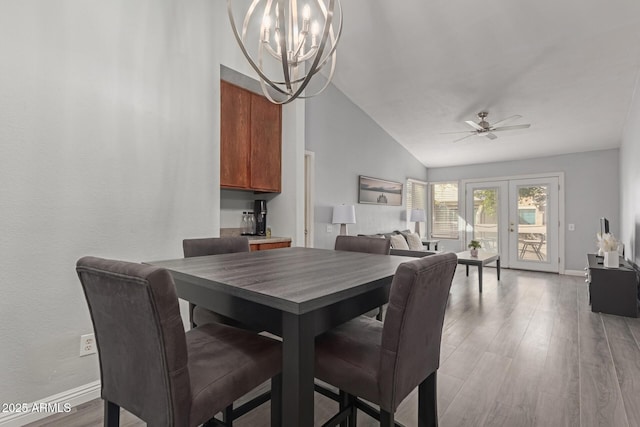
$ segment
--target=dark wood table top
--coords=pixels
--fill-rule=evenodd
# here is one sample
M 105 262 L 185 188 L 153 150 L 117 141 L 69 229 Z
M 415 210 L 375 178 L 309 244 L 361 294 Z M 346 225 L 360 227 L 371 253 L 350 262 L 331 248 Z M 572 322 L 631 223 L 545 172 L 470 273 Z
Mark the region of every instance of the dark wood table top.
M 150 264 L 169 269 L 176 278 L 223 292 L 276 309 L 296 314 L 302 314 L 349 298 L 376 288 L 390 282 L 399 264 L 413 259 L 408 257 L 369 254 L 363 253 L 294 247 L 274 250 L 238 253 L 150 262 Z
M 481 265 L 485 265 L 489 263 L 497 260 L 500 258 L 500 254 L 498 253 L 479 250 L 477 257 L 472 257 L 469 251 L 460 252 L 456 254 L 458 258 L 458 263 L 460 264 Z

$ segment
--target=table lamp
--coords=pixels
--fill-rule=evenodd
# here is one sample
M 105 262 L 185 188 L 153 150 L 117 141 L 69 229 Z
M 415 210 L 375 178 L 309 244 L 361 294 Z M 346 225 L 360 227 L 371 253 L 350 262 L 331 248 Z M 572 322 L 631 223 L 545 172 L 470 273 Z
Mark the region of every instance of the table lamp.
M 342 205 L 334 206 L 333 211 L 333 215 L 332 224 L 341 224 L 340 231 L 340 235 L 347 235 L 347 224 L 356 224 L 355 213 L 355 207 L 352 205 L 346 205 Z
M 419 235 L 420 237 L 420 223 L 426 221 L 426 215 L 424 210 L 422 209 L 412 209 L 410 215 L 410 221 L 415 222 L 415 233 Z

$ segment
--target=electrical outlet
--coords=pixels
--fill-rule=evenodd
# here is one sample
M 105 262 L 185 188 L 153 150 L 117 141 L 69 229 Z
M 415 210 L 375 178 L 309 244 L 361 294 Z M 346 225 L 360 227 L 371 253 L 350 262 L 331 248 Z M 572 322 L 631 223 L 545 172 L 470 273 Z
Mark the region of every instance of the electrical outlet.
M 93 333 L 90 334 L 82 335 L 80 342 L 80 357 L 84 356 L 97 353 L 95 337 Z
M 575 224 L 568 224 L 568 230 L 571 231 L 575 231 Z
M 332 233 L 333 231 L 333 227 L 330 223 L 328 226 L 327 224 L 326 231 L 328 233 Z

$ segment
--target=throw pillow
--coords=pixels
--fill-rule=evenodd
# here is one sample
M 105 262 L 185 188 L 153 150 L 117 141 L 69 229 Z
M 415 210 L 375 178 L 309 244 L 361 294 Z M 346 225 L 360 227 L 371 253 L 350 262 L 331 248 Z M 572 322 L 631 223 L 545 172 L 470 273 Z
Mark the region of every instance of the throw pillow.
M 391 243 L 391 247 L 395 249 L 404 249 L 408 251 L 409 247 L 406 240 L 405 240 L 404 236 L 400 235 L 393 235 L 390 237 Z
M 406 238 L 410 233 L 411 235 L 412 231 L 408 229 L 406 230 L 400 231 L 396 231 L 396 233 L 402 234 Z
M 424 249 L 421 239 L 419 235 L 415 233 L 409 233 L 406 237 L 407 242 L 410 250 L 423 251 Z

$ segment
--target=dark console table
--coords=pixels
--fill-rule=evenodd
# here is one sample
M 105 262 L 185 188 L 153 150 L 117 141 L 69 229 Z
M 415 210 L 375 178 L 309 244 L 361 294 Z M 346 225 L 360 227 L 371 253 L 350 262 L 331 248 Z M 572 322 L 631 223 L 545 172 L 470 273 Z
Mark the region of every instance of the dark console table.
M 592 311 L 630 317 L 638 317 L 638 280 L 636 272 L 631 264 L 627 262 L 624 258 L 620 257 L 620 266 L 617 268 L 605 268 L 602 263 L 603 261 L 602 257 L 598 257 L 594 254 L 588 254 L 587 280 L 589 286 L 590 300 Z

